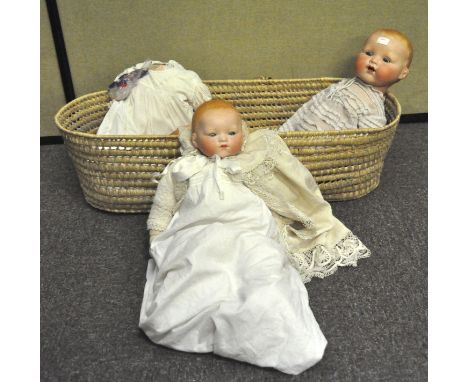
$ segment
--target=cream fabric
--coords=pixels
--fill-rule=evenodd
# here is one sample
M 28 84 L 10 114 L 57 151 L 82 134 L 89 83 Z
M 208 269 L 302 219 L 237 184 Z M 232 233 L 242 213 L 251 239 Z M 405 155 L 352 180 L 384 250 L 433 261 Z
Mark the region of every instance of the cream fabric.
M 181 203 L 164 232 L 152 238 L 146 283 L 140 318 L 140 326 L 153 342 L 180 350 L 194 352 L 209 352 L 266 367 L 272 367 L 290 374 L 297 374 L 312 366 L 322 358 L 327 342 L 320 329 L 310 308 L 307 292 L 298 273 L 289 262 L 274 219 L 267 205 L 244 185 L 241 179 L 242 168 L 237 156 L 221 159 L 217 156 L 209 158 L 199 154 L 178 158 L 163 179 L 169 177 L 176 183 L 188 182 L 188 187 Z M 158 220 L 153 211 L 152 220 Z
M 258 130 L 247 136 L 243 151 L 234 158 L 242 170 L 238 173 L 228 175 L 234 180 L 241 182 L 252 192 L 262 199 L 271 211 L 277 223 L 281 241 L 287 250 L 290 261 L 299 272 L 304 282 L 308 282 L 313 277 L 324 277 L 333 273 L 341 266 L 356 266 L 358 259 L 370 256 L 370 252 L 355 235 L 333 216 L 329 203 L 324 200 L 316 183 L 309 171 L 291 154 L 286 144 L 274 131 Z M 156 234 L 165 230 L 183 199 L 187 189 L 187 181 L 178 181 L 173 175 L 174 167 L 185 157 L 180 157 L 167 166 L 160 181 L 146 226 Z M 186 156 L 196 156 L 197 152 L 190 143 L 187 132 L 180 135 Z
M 386 120 L 384 104 L 385 98 L 384 94 L 356 77 L 349 79 L 345 79 L 337 83 L 332 85 L 313 96 L 309 101 L 299 108 L 297 112 L 282 125 L 278 131 L 294 131 L 309 130 L 313 131 L 336 130 L 360 128 L 371 128 L 382 127 L 386 124 Z
M 149 70 L 148 74 L 140 79 L 137 85 L 126 99 L 121 101 L 113 101 L 96 134 L 131 135 L 169 134 L 181 127 L 190 123 L 194 110 L 202 103 L 212 98 L 210 92 L 195 72 L 186 69 L 175 61 L 171 60 L 165 64 L 162 70 Z M 116 79 L 122 75 L 142 67 L 144 63 L 140 63 L 118 75 Z M 154 64 L 164 64 L 159 61 L 153 61 Z

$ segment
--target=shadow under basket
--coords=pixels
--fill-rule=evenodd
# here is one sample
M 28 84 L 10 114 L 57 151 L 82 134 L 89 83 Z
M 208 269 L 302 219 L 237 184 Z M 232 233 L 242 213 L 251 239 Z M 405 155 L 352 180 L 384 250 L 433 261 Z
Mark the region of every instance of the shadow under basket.
M 55 121 L 62 135 L 68 152 L 74 164 L 86 200 L 94 207 L 111 212 L 128 213 L 149 212 L 157 185 L 154 181 L 154 173 L 161 173 L 168 163 L 179 156 L 179 142 L 177 136 L 165 135 L 138 136 L 130 135 L 96 135 L 96 131 L 108 110 L 110 101 L 106 90 L 82 96 L 63 106 L 55 116 Z M 329 201 L 335 201 L 355 199 L 366 195 L 378 186 L 385 158 L 394 136 L 401 114 L 401 109 L 397 100 L 391 93 L 386 96 L 385 108 L 388 124 L 380 128 L 325 131 L 279 133 L 293 153 L 312 174 L 317 182 L 325 199 Z M 255 129 L 261 128 L 276 129 L 316 93 L 337 82 L 340 78 L 315 78 L 311 79 L 211 80 L 205 81 L 214 98 L 221 98 L 231 102 L 237 107 L 250 128 Z

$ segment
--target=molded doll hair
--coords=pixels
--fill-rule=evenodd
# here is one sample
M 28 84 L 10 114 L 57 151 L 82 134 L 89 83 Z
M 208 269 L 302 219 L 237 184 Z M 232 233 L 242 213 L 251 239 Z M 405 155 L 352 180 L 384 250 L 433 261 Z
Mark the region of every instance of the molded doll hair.
M 221 109 L 232 110 L 236 112 L 239 116 L 241 118 L 239 111 L 230 103 L 224 100 L 220 99 L 214 99 L 207 101 L 200 105 L 196 110 L 193 115 L 192 120 L 192 132 L 198 124 L 202 116 L 206 111 L 214 109 Z
M 379 29 L 374 31 L 371 35 L 373 34 L 380 33 L 387 37 L 398 39 L 405 47 L 407 50 L 408 54 L 408 58 L 407 67 L 409 68 L 411 64 L 413 56 L 413 47 L 411 42 L 407 36 L 401 32 L 397 30 L 391 29 L 387 29 L 383 28 L 385 29 Z

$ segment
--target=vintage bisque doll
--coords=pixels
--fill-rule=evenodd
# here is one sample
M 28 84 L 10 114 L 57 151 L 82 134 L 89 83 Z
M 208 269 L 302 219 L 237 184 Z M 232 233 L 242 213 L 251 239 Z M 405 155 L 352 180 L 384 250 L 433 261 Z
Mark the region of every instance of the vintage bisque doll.
M 283 140 L 274 131 L 259 130 L 250 134 L 238 111 L 226 101 L 212 100 L 201 105 L 195 112 L 191 130 L 181 132 L 182 156 L 167 166 L 159 183 L 147 224 L 150 231 L 150 253 L 139 325 L 153 342 L 180 350 L 192 352 L 209 352 L 265 367 L 272 367 L 289 374 L 298 374 L 315 364 L 322 358 L 327 342 L 318 325 L 310 308 L 304 283 L 314 277 L 323 277 L 335 272 L 338 266 L 356 265 L 357 260 L 370 255 L 368 249 L 340 222 L 332 215 L 330 206 L 323 198 L 317 185 L 308 170 L 291 154 Z
M 323 130 L 333 130 L 382 127 L 387 123 L 384 109 L 385 94 L 390 86 L 407 77 L 413 54 L 412 44 L 406 36 L 399 31 L 388 29 L 381 29 L 372 33 L 367 40 L 358 54 L 355 61 L 355 70 L 356 76 L 350 79 L 345 79 L 332 85 L 315 95 L 281 126 L 278 131 Z
M 114 82 L 109 89 L 110 96 L 115 97 L 96 134 L 131 135 L 176 134 L 179 128 L 190 124 L 194 109 L 207 100 L 211 99 L 210 91 L 195 72 L 186 69 L 174 60 L 165 63 L 150 60 L 138 64 L 126 70 L 117 76 Z M 121 94 L 128 94 L 127 98 L 122 99 Z

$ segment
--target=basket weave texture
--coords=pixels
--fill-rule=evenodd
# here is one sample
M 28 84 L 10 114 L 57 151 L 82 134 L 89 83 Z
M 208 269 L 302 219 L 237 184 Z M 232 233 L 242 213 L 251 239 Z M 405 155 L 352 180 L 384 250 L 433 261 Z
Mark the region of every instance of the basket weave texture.
M 55 121 L 62 135 L 69 154 L 74 164 L 86 200 L 96 208 L 112 212 L 126 213 L 149 212 L 157 185 L 154 181 L 154 173 L 161 172 L 169 162 L 180 155 L 178 137 L 169 135 L 129 136 L 96 135 L 96 131 L 108 110 L 110 101 L 106 90 L 82 96 L 63 106 L 55 116 Z M 386 98 L 385 106 L 388 124 L 380 128 L 309 132 L 289 132 L 280 134 L 292 152 L 314 176 L 325 199 L 332 201 L 356 199 L 369 193 L 378 186 L 385 158 L 394 136 L 401 114 L 401 108 L 396 98 L 390 94 Z M 261 128 L 276 129 L 315 94 L 341 78 L 313 78 L 307 79 L 214 80 L 205 82 L 214 98 L 221 98 L 232 102 L 238 109 L 251 129 Z

